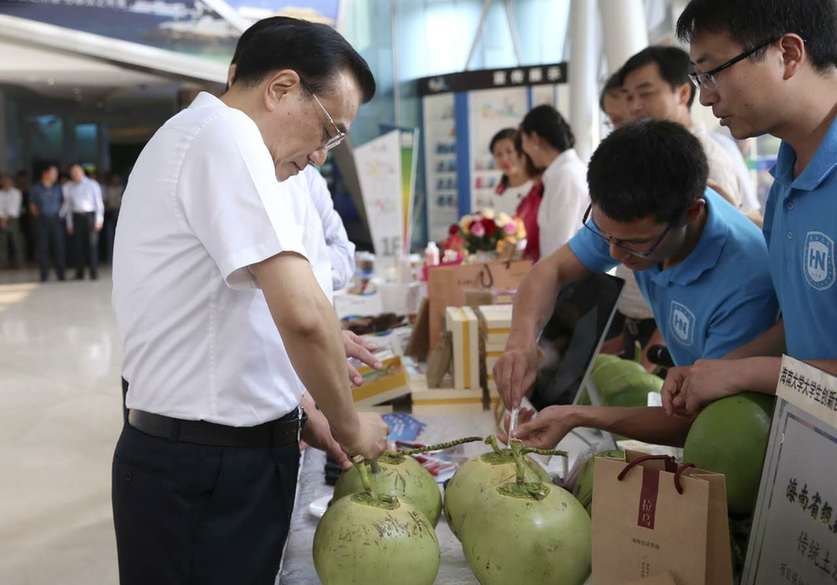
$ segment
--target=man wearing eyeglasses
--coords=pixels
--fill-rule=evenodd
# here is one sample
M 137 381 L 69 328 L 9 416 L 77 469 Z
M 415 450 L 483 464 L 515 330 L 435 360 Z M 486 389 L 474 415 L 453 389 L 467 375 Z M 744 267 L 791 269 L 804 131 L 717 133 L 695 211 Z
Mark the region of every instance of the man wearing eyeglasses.
M 113 459 L 112 497 L 121 584 L 274 583 L 290 521 L 298 472 L 300 435 L 313 442 L 335 439 L 348 454 L 374 458 L 386 447 L 387 427 L 378 415 L 358 414 L 352 404 L 344 344 L 336 316 L 323 289 L 332 274 L 318 270 L 316 247 L 323 239 L 322 231 L 307 230 L 305 199 L 283 182 L 311 163 L 322 164 L 327 151 L 343 139 L 360 105 L 373 97 L 376 83 L 364 59 L 332 27 L 287 18 L 259 27 L 238 57 L 235 81 L 220 99 L 204 92 L 160 129 L 141 152 L 125 190 L 115 242 L 113 303 L 124 356 L 125 423 Z M 320 409 L 305 426 L 299 411 L 300 398 L 307 387 Z
M 692 119 L 691 108 L 696 92 L 689 78 L 689 55 L 681 48 L 670 46 L 649 46 L 635 54 L 624 63 L 619 71 L 620 81 L 628 107 L 630 121 L 648 118 L 678 122 L 691 131 L 700 141 L 707 158 L 709 169 L 709 179 L 718 192 L 735 205 L 747 211 L 752 210 L 758 211 L 758 202 L 754 199 L 745 201 L 745 187 L 741 185 L 735 169 L 735 161 L 725 149 L 713 138 L 702 125 Z
M 599 146 L 589 162 L 588 181 L 592 203 L 585 216 L 583 228 L 559 251 L 535 265 L 519 287 L 514 303 L 512 329 L 504 354 L 493 371 L 498 388 L 508 408 L 516 407 L 535 380 L 538 359 L 537 338 L 552 311 L 560 289 L 593 273 L 607 271 L 619 263 L 634 271 L 640 288 L 652 309 L 660 331 L 676 364 L 686 365 L 705 357 L 720 357 L 768 329 L 776 321 L 777 305 L 769 277 L 767 250 L 758 228 L 718 194 L 707 188 L 707 161 L 699 142 L 683 125 L 667 121 L 643 120 L 614 131 Z M 551 448 L 576 426 L 598 428 L 636 439 L 659 444 L 682 445 L 692 420 L 667 416 L 662 408 L 572 406 L 549 406 L 532 419 L 532 412 L 523 413 L 516 436 L 530 445 Z
M 694 79 L 699 86 L 701 103 L 711 107 L 716 117 L 739 139 L 769 133 L 782 139 L 765 213 L 764 232 L 770 255 L 770 269 L 782 313 L 782 320 L 762 336 L 719 360 L 697 362 L 692 368 L 671 370 L 663 390 L 664 406 L 671 412 L 693 414 L 712 400 L 746 390 L 774 394 L 779 379 L 780 357 L 783 353 L 837 374 L 837 283 L 835 247 L 837 240 L 837 27 L 837 3 L 833 0 L 808 0 L 799 3 L 776 0 L 694 0 L 687 5 L 676 26 L 679 38 L 689 41 Z

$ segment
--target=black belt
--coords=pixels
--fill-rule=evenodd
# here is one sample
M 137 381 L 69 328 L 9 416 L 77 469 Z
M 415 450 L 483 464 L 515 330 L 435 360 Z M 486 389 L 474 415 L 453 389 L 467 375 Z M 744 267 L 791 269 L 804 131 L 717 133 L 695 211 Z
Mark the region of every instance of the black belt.
M 276 420 L 250 427 L 235 427 L 203 421 L 183 420 L 138 410 L 129 409 L 127 419 L 129 425 L 149 435 L 174 441 L 210 446 L 225 447 L 284 447 L 298 444 L 301 431 L 307 419 L 304 414 L 300 418 L 298 409 Z
M 127 408 L 126 401 L 129 384 L 123 377 L 122 381 L 123 411 L 124 423 L 129 425 L 147 434 L 160 438 L 209 446 L 230 447 L 280 447 L 298 444 L 301 432 L 308 418 L 302 409 L 298 408 L 279 419 L 251 427 L 235 427 L 202 421 L 184 420 Z

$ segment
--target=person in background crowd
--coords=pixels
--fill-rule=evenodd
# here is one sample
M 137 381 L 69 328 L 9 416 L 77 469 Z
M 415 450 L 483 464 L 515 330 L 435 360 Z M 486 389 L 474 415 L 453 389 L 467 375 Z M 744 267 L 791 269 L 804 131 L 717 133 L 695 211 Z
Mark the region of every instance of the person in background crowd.
M 542 259 L 525 277 L 515 296 L 511 331 L 504 354 L 493 369 L 498 390 L 508 408 L 517 407 L 538 373 L 537 335 L 553 311 L 556 298 L 564 287 L 587 277 L 591 272 L 606 272 L 621 262 L 635 271 L 641 290 L 650 304 L 675 364 L 689 365 L 702 358 L 722 356 L 770 328 L 776 320 L 777 302 L 770 279 L 767 250 L 758 228 L 718 194 L 706 187 L 707 161 L 698 139 L 679 123 L 646 119 L 632 123 L 614 131 L 602 141 L 590 161 L 588 176 L 592 204 L 585 215 L 585 226 L 554 255 Z M 597 428 L 650 443 L 682 445 L 691 424 L 691 418 L 670 417 L 659 407 L 589 407 L 563 405 L 546 407 L 532 420 L 530 411 L 522 412 L 517 437 L 532 445 L 551 448 L 576 426 Z
M 506 128 L 495 134 L 490 143 L 489 149 L 495 159 L 497 166 L 503 173 L 494 195 L 492 207 L 496 212 L 504 212 L 511 216 L 517 216 L 522 220 L 526 231 L 526 246 L 523 256 L 535 262 L 540 258 L 540 238 L 538 226 L 538 214 L 543 194 L 543 184 L 540 180 L 540 174 L 528 155 L 523 151 L 520 132 L 513 128 Z
M 36 255 L 39 266 L 41 282 L 47 282 L 51 258 L 58 281 L 65 281 L 65 244 L 64 227 L 61 222 L 62 217 L 67 213 L 62 188 L 57 184 L 58 178 L 58 171 L 57 166 L 50 164 L 42 170 L 38 182 L 31 188 L 30 212 L 35 222 Z
M 22 194 L 22 209 L 20 222 L 21 230 L 23 234 L 25 245 L 25 257 L 27 260 L 34 259 L 35 241 L 35 236 L 34 219 L 31 215 L 30 210 L 30 200 L 31 198 L 29 174 L 24 170 L 19 170 L 16 174 L 14 180 L 14 185 Z
M 111 263 L 113 255 L 113 248 L 115 232 L 124 188 L 121 177 L 117 174 L 110 174 L 105 190 L 104 205 L 105 203 L 104 226 L 103 230 L 105 241 L 105 260 Z
M 331 261 L 332 281 L 333 290 L 339 290 L 348 286 L 355 272 L 355 246 L 348 238 L 345 227 L 341 218 L 334 208 L 333 200 L 326 181 L 315 166 L 307 165 L 301 174 L 307 185 L 308 192 L 322 224 L 323 233 Z
M 700 141 L 709 162 L 709 180 L 720 194 L 724 196 L 737 207 L 741 207 L 743 198 L 732 162 L 728 154 L 708 133 L 703 126 L 693 121 L 690 110 L 695 96 L 695 90 L 689 78 L 689 55 L 678 47 L 662 46 L 649 46 L 631 57 L 621 68 L 621 83 L 626 92 L 630 114 L 633 121 L 645 118 L 677 122 L 689 129 Z
M 745 390 L 773 394 L 778 386 L 782 353 L 837 375 L 837 251 L 834 246 L 837 239 L 837 2 L 830 0 L 788 2 L 781 0 L 691 0 L 677 22 L 677 37 L 690 43 L 693 79 L 699 88 L 701 104 L 708 107 L 737 140 L 771 133 L 782 140 L 773 174 L 774 180 L 766 205 L 763 232 L 769 249 L 771 277 L 778 297 L 782 318 L 775 326 L 750 343 L 742 344 L 724 360 L 708 360 L 670 371 L 663 388 L 664 407 L 670 412 L 693 414 L 710 402 Z
M 575 140 L 571 128 L 558 111 L 550 105 L 540 105 L 528 112 L 520 126 L 522 148 L 537 168 L 544 169 L 542 178 L 544 191 L 538 214 L 540 257 L 547 257 L 564 245 L 581 226 L 583 213 L 589 202 L 585 177 L 586 167 L 574 149 Z
M 611 129 L 618 129 L 631 120 L 631 116 L 627 98 L 627 92 L 622 88 L 621 81 L 621 73 L 618 71 L 608 78 L 601 92 L 599 101 L 600 109 L 606 116 L 606 121 Z
M 602 347 L 601 352 L 616 354 L 629 359 L 634 359 L 635 345 L 638 341 L 642 349 L 641 362 L 646 369 L 651 370 L 655 367 L 647 358 L 647 350 L 653 345 L 663 345 L 664 341 L 658 331 L 652 310 L 643 296 L 632 271 L 620 263 L 616 269 L 615 275 L 625 281 L 622 292 L 617 303 L 617 310 L 607 339 Z M 601 92 L 599 102 L 601 110 L 606 116 L 612 129 L 616 130 L 624 126 L 631 119 L 626 92 L 621 88 L 621 72 L 617 71 L 608 78 Z
M 98 279 L 98 235 L 104 224 L 104 206 L 101 189 L 98 182 L 86 176 L 81 164 L 73 164 L 69 170 L 70 180 L 64 186 L 64 195 L 67 206 L 66 224 L 68 233 L 73 237 L 75 251 L 76 279 L 81 281 L 84 277 L 85 266 L 89 269 L 90 280 Z
M 7 174 L 0 174 L 0 265 L 8 264 L 13 268 L 22 268 L 25 263 L 25 246 L 20 224 L 20 220 L 22 208 L 22 192 L 15 187 L 11 176 Z M 14 254 L 9 254 L 10 244 Z
M 755 216 L 749 214 L 751 213 L 760 214 L 762 206 L 757 195 L 757 185 L 752 173 L 748 167 L 741 149 L 735 139 L 731 137 L 726 130 L 722 128 L 716 131 L 710 132 L 709 136 L 724 148 L 728 155 L 733 167 L 738 185 L 738 189 L 742 196 L 741 208 L 752 220 Z

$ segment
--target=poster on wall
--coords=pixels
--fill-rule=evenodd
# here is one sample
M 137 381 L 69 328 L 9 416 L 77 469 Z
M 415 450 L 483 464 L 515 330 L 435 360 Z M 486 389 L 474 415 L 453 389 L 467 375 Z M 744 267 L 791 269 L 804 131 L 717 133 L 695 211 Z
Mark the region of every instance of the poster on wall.
M 447 237 L 449 227 L 463 215 L 497 202 L 493 195 L 501 175 L 495 167 L 488 145 L 495 132 L 505 127 L 517 127 L 533 104 L 550 103 L 567 116 L 569 112 L 568 66 L 566 62 L 541 65 L 471 71 L 418 79 L 418 92 L 422 97 L 423 136 L 428 238 L 439 242 Z
M 528 109 L 527 88 L 523 87 L 510 88 L 469 92 L 469 128 L 471 192 L 471 210 L 476 211 L 487 208 L 514 214 L 517 201 L 506 203 L 510 198 L 495 195 L 502 173 L 496 166 L 494 158 L 489 150 L 491 138 L 499 131 L 505 128 L 517 129 Z
M 418 155 L 419 129 L 401 129 L 400 133 L 401 173 L 402 215 L 403 234 L 402 249 L 405 253 L 409 253 L 412 236 L 413 213 Z
M 448 227 L 458 221 L 458 180 L 456 146 L 456 126 L 454 118 L 454 93 L 424 97 L 424 142 L 429 239 L 438 241 L 446 238 Z
M 253 21 L 272 16 L 279 15 L 308 20 L 314 22 L 318 22 L 333 26 L 337 24 L 340 12 L 341 0 L 219 0 L 224 2 L 236 10 L 241 17 Z
M 333 26 L 337 23 L 342 0 L 11 0 L 0 1 L 0 15 L 6 15 L 138 44 L 228 63 L 233 53 L 238 36 L 251 24 L 263 18 L 276 15 L 290 16 L 323 23 Z
M 354 148 L 354 157 L 360 184 L 364 205 L 376 255 L 380 258 L 399 259 L 402 253 L 404 238 L 404 218 L 402 207 L 401 130 L 393 130 L 363 145 Z

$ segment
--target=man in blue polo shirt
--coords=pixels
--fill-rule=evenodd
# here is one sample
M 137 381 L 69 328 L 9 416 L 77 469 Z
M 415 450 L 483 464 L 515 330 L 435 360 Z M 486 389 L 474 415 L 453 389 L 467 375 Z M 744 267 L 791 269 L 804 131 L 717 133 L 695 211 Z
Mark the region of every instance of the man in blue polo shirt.
M 42 169 L 39 181 L 31 188 L 30 205 L 30 211 L 36 222 L 36 255 L 40 270 L 40 278 L 43 283 L 48 279 L 49 265 L 51 256 L 54 269 L 58 280 L 65 281 L 65 239 L 62 218 L 66 212 L 62 188 L 58 183 L 58 168 L 51 164 Z
M 757 339 L 726 356 L 727 360 L 700 361 L 691 368 L 671 370 L 663 391 L 667 411 L 693 414 L 709 401 L 742 391 L 776 392 L 782 352 L 837 374 L 837 249 L 837 72 L 837 3 L 833 0 L 808 0 L 802 3 L 779 0 L 694 0 L 688 4 L 677 24 L 679 38 L 689 41 L 695 83 L 699 86 L 701 103 L 708 106 L 737 139 L 769 133 L 783 140 L 773 174 L 775 180 L 766 205 L 764 233 L 769 249 L 771 274 L 783 317 L 777 325 Z
M 499 391 L 508 407 L 516 407 L 534 380 L 537 364 L 537 336 L 553 309 L 560 287 L 593 273 L 606 271 L 621 263 L 635 272 L 639 287 L 648 301 L 661 332 L 676 363 L 684 366 L 704 357 L 719 357 L 760 335 L 776 322 L 777 304 L 770 281 L 767 250 L 758 228 L 714 191 L 706 189 L 707 161 L 699 141 L 683 126 L 672 122 L 646 120 L 617 129 L 602 142 L 591 159 L 587 175 L 592 203 L 582 229 L 559 251 L 538 263 L 526 277 L 516 294 L 511 334 L 505 352 L 494 370 Z M 567 405 L 548 407 L 517 429 L 517 437 L 534 446 L 552 447 L 575 426 L 598 428 L 648 442 L 679 445 L 686 439 L 691 419 L 667 416 L 662 408 L 622 408 Z

